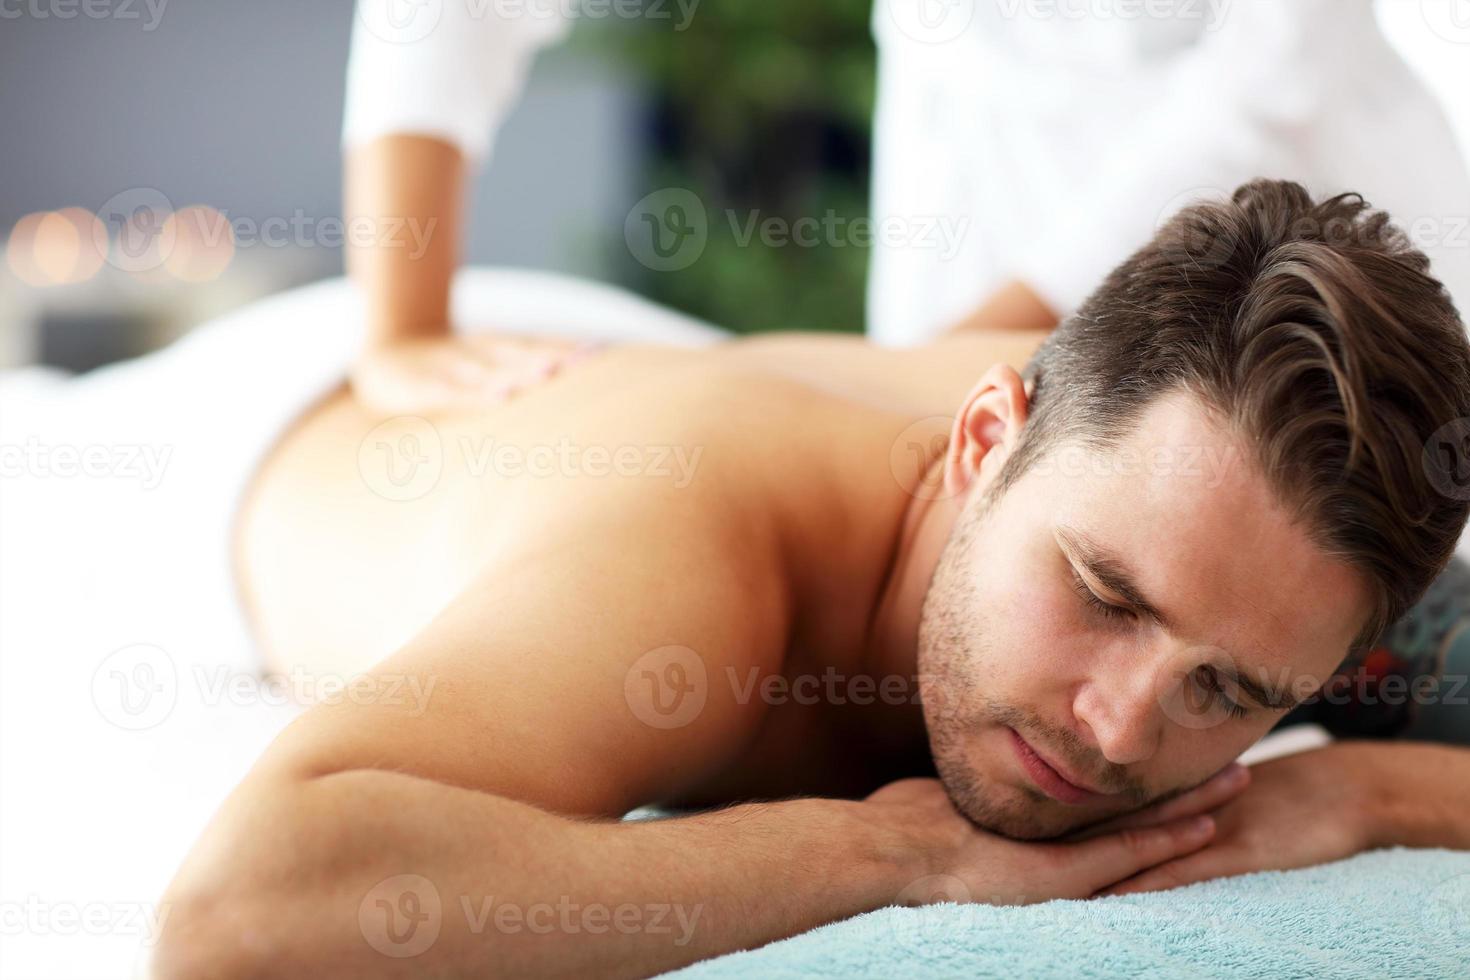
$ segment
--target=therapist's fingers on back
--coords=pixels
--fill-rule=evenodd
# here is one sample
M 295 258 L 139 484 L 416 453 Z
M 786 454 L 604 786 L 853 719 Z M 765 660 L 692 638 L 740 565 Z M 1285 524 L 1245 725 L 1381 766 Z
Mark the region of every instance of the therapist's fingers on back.
M 1212 810 L 1240 794 L 1251 782 L 1248 768 L 1238 763 L 1231 763 L 1202 784 L 1177 797 L 1107 821 L 1079 832 L 1068 839 L 1077 841 L 1089 839 L 1098 835 L 1124 829 L 1154 825 Z

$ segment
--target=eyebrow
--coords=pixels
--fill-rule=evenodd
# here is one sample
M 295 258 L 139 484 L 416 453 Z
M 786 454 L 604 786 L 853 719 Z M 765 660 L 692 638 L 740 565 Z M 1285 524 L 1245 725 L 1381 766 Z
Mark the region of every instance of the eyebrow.
M 1176 624 L 1147 598 L 1124 562 L 1079 529 L 1066 525 L 1057 526 L 1055 534 L 1064 553 L 1071 562 L 1082 567 L 1105 588 L 1122 600 L 1122 604 L 1136 613 L 1148 617 L 1167 632 L 1176 632 Z M 1260 707 L 1271 709 L 1291 709 L 1300 702 L 1288 691 L 1272 691 L 1249 677 L 1249 671 L 1238 671 L 1230 664 L 1210 663 L 1211 667 L 1221 672 Z

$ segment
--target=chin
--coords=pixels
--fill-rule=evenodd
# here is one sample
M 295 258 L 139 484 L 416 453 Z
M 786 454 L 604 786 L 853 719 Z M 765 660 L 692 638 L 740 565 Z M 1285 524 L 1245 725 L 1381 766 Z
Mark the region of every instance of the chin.
M 1057 837 L 1105 818 L 1110 815 L 1062 805 L 1034 791 L 988 778 L 985 773 L 963 762 L 936 758 L 936 766 L 942 783 L 957 809 L 982 830 L 1015 840 L 1030 841 Z

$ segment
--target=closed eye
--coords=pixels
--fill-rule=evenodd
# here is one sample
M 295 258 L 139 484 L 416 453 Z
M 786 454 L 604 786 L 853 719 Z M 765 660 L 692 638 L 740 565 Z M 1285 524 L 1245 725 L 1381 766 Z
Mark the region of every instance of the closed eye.
M 1135 619 L 1136 615 L 1130 608 L 1107 602 L 1097 595 L 1085 582 L 1077 572 L 1075 568 L 1071 568 L 1071 574 L 1073 590 L 1089 608 L 1106 619 L 1114 620 Z

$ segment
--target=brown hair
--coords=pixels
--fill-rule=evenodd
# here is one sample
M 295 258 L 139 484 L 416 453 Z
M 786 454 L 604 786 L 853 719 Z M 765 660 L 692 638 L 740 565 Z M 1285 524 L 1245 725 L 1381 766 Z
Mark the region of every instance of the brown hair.
M 1434 470 L 1429 441 L 1447 425 L 1461 427 L 1450 442 L 1470 444 L 1470 345 L 1451 299 L 1429 272 L 1429 260 L 1380 212 L 1371 210 L 1359 194 L 1342 194 L 1315 203 L 1299 183 L 1257 179 L 1238 188 L 1228 201 L 1195 204 L 1175 215 L 1145 246 L 1123 262 L 1035 354 L 1024 374 L 1036 384 L 1029 420 L 990 494 L 997 498 L 1040 458 L 1063 441 L 1103 450 L 1116 447 L 1155 397 L 1183 389 L 1220 414 L 1254 451 L 1254 461 L 1323 552 L 1351 564 L 1365 574 L 1376 600 L 1353 649 L 1373 644 L 1386 626 L 1413 605 L 1450 558 L 1470 508 L 1470 492 L 1455 493 Z

